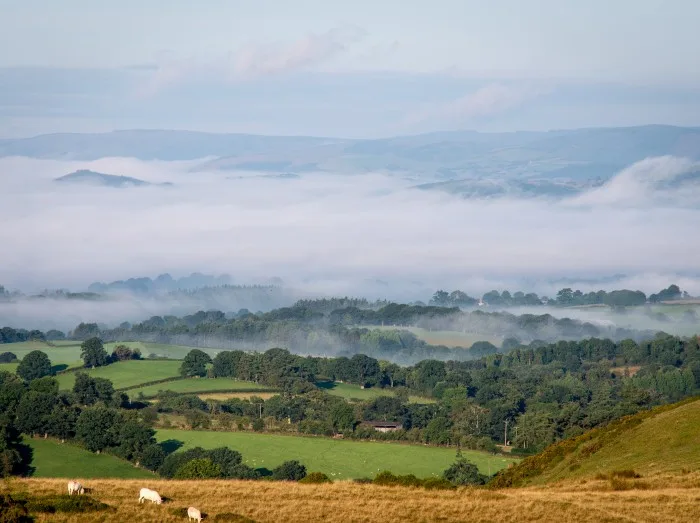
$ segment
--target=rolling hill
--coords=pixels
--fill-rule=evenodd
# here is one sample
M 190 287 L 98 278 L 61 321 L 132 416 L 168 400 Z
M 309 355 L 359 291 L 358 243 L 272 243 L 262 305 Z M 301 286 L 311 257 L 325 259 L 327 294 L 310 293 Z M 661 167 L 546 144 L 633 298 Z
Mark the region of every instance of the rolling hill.
M 89 170 L 78 170 L 55 179 L 54 182 L 65 184 L 74 184 L 98 186 L 116 188 L 139 187 L 151 186 L 155 185 L 162 186 L 171 186 L 171 183 L 165 183 L 155 184 L 135 178 L 126 176 L 114 175 L 101 173 Z
M 492 481 L 492 486 L 499 487 L 534 485 L 604 475 L 622 471 L 633 471 L 642 476 L 666 474 L 678 475 L 700 471 L 700 398 L 696 397 L 677 403 L 660 407 L 616 420 L 605 426 L 594 429 L 579 436 L 553 444 L 537 455 L 527 458 L 517 465 L 503 472 Z

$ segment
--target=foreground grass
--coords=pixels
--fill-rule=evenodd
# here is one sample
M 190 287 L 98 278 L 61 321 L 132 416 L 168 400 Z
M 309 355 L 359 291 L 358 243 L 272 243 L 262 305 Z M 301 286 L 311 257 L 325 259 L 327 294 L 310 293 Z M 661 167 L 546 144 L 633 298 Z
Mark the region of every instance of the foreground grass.
M 383 396 L 394 396 L 394 391 L 391 389 L 384 389 L 377 387 L 373 387 L 362 389 L 359 385 L 327 381 L 321 381 L 316 383 L 317 386 L 332 395 L 338 396 L 348 400 L 371 400 Z M 417 396 L 409 396 L 410 403 L 435 403 L 434 399 Z
M 93 453 L 68 443 L 63 443 L 50 439 L 28 438 L 24 437 L 24 442 L 31 447 L 33 454 L 32 466 L 36 468 L 33 476 L 37 477 L 58 478 L 122 478 L 126 479 L 137 478 L 153 478 L 155 475 L 143 469 L 137 468 L 127 462 L 110 455 Z
M 700 484 L 688 485 L 684 488 L 661 488 L 657 490 L 608 491 L 596 483 L 545 488 L 532 488 L 497 491 L 463 488 L 450 491 L 436 491 L 399 487 L 382 487 L 341 482 L 322 485 L 304 485 L 282 482 L 259 482 L 204 480 L 191 481 L 137 480 L 96 480 L 87 482 L 86 486 L 93 489 L 91 496 L 113 507 L 112 511 L 81 514 L 37 514 L 37 522 L 111 523 L 134 522 L 153 522 L 174 523 L 184 521 L 182 516 L 172 514 L 171 510 L 195 505 L 209 517 L 205 520 L 215 521 L 218 514 L 237 514 L 247 519 L 228 519 L 234 521 L 307 523 L 313 521 L 402 523 L 413 522 L 522 522 L 573 522 L 590 523 L 631 521 L 681 523 L 697 521 L 697 500 L 700 496 Z M 61 494 L 65 491 L 65 480 L 11 480 L 3 489 L 37 496 Z M 169 500 L 162 505 L 138 504 L 138 491 L 145 486 L 154 489 Z
M 127 391 L 131 398 L 137 398 L 139 393 L 143 393 L 144 396 L 149 397 L 155 396 L 159 391 L 171 391 L 179 393 L 188 393 L 218 391 L 222 392 L 249 391 L 271 391 L 271 388 L 252 382 L 243 381 L 230 378 L 216 378 L 212 379 L 204 378 L 188 378 L 169 382 L 156 384 L 137 388 Z M 178 369 L 181 362 L 168 362 L 177 364 Z
M 438 476 L 455 461 L 455 449 L 391 443 L 339 440 L 322 437 L 308 437 L 264 434 L 247 432 L 224 432 L 159 429 L 156 436 L 159 441 L 174 440 L 184 443 L 183 450 L 197 446 L 208 448 L 226 446 L 241 452 L 246 462 L 251 466 L 271 469 L 287 460 L 299 460 L 311 471 L 320 471 L 335 479 L 370 477 L 383 470 L 389 470 L 396 474 L 413 474 L 419 477 Z M 474 451 L 462 451 L 465 457 L 476 464 L 483 473 L 496 472 L 515 460 L 507 457 Z
M 116 390 L 162 379 L 179 377 L 180 361 L 136 360 L 127 361 L 114 363 L 103 367 L 85 370 L 90 376 L 110 379 Z M 61 390 L 70 390 L 75 382 L 75 373 L 70 372 L 56 376 Z M 130 397 L 134 397 L 129 391 Z

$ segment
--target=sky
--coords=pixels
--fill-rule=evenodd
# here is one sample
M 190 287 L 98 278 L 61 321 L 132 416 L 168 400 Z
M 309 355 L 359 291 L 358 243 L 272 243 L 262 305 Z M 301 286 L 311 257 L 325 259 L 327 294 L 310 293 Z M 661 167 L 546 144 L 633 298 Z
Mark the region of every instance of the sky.
M 700 3 L 693 0 L 618 0 L 614 2 L 561 0 L 496 0 L 489 2 L 463 0 L 399 1 L 241 0 L 96 2 L 87 0 L 0 0 L 0 139 L 54 132 L 90 132 L 139 127 L 278 134 L 372 137 L 453 129 L 497 131 L 649 124 L 700 125 L 700 68 L 695 67 L 700 40 L 696 22 L 700 17 Z

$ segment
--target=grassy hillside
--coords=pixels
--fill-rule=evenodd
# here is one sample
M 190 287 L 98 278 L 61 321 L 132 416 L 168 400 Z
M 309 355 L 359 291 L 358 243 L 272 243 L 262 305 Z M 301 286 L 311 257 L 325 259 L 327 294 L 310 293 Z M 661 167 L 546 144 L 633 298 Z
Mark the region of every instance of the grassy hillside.
M 76 446 L 66 443 L 62 444 L 56 440 L 24 438 L 24 442 L 30 446 L 33 452 L 33 459 L 32 466 L 36 468 L 33 476 L 37 477 L 60 478 L 154 478 L 154 474 L 143 469 L 137 468 L 127 462 L 110 455 L 93 453 Z
M 103 367 L 91 369 L 85 369 L 85 372 L 94 377 L 107 378 L 113 382 L 115 389 L 120 389 L 167 378 L 175 378 L 179 376 L 180 361 L 135 360 L 114 363 Z M 72 388 L 75 381 L 75 373 L 62 373 L 56 377 L 62 390 L 67 390 Z
M 485 334 L 466 333 L 459 331 L 442 331 L 430 330 L 418 327 L 401 327 L 387 326 L 365 325 L 364 327 L 371 329 L 396 330 L 396 329 L 409 331 L 427 343 L 433 345 L 444 345 L 450 347 L 461 347 L 468 348 L 478 341 L 487 341 L 499 347 L 503 341 L 502 337 Z
M 251 466 L 271 469 L 287 460 L 297 459 L 305 465 L 309 471 L 321 471 L 336 479 L 372 477 L 379 471 L 389 470 L 396 474 L 414 474 L 419 477 L 427 477 L 440 474 L 455 461 L 455 449 L 388 443 L 348 441 L 323 438 L 262 434 L 246 432 L 221 432 L 160 429 L 156 436 L 159 441 L 174 440 L 185 443 L 183 449 L 199 446 L 206 448 L 226 446 L 241 452 L 246 462 Z M 465 457 L 479 466 L 483 473 L 494 472 L 507 466 L 513 459 L 475 451 L 462 451 Z
M 190 481 L 138 480 L 92 480 L 84 483 L 93 490 L 91 496 L 111 506 L 113 510 L 92 513 L 60 514 L 43 514 L 38 517 L 38 522 L 106 523 L 147 522 L 178 523 L 186 520 L 177 510 L 193 505 L 209 516 L 204 521 L 221 521 L 271 523 L 305 523 L 313 521 L 399 523 L 424 522 L 557 522 L 597 523 L 604 522 L 648 522 L 683 523 L 696 521 L 700 488 L 696 485 L 685 488 L 665 488 L 656 490 L 599 491 L 596 485 L 517 489 L 497 491 L 464 488 L 450 491 L 436 491 L 399 487 L 381 487 L 343 482 L 321 485 L 306 485 L 284 482 L 260 482 L 205 480 Z M 35 496 L 62 494 L 66 487 L 65 480 L 31 479 L 11 481 L 11 492 L 25 492 Z M 169 501 L 161 505 L 137 503 L 139 489 L 145 486 L 155 489 Z
M 494 486 L 504 486 L 528 484 L 539 484 L 568 479 L 587 477 L 624 470 L 632 470 L 643 476 L 667 473 L 676 474 L 700 471 L 700 399 L 692 398 L 679 403 L 663 406 L 615 421 L 606 426 L 592 430 L 580 436 L 554 444 L 539 454 L 525 459 L 518 465 L 504 472 L 494 482 Z

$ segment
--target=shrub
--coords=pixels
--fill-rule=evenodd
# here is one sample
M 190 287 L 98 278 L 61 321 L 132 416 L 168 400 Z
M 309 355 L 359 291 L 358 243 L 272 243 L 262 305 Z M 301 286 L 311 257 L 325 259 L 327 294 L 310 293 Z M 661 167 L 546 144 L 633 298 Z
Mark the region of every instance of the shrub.
M 486 478 L 479 471 L 476 465 L 463 458 L 461 458 L 443 472 L 443 478 L 456 485 L 481 485 L 485 483 Z
M 175 479 L 206 479 L 221 478 L 222 474 L 221 467 L 208 458 L 203 458 L 201 459 L 194 459 L 189 461 L 180 467 L 175 474 Z
M 11 363 L 17 361 L 17 357 L 14 353 L 10 352 L 2 352 L 4 353 L 0 353 L 0 363 Z
M 300 483 L 309 484 L 315 484 L 328 483 L 332 482 L 330 478 L 325 474 L 321 472 L 312 472 L 302 479 L 301 478 Z
M 374 481 L 370 478 L 365 477 L 363 478 L 356 478 L 352 481 L 359 484 L 372 484 L 373 482 Z
M 10 494 L 0 494 L 0 523 L 27 523 L 32 521 L 25 503 L 23 500 L 14 499 Z
M 625 479 L 614 477 L 610 477 L 610 488 L 614 491 L 639 490 L 648 490 L 650 487 L 650 485 L 644 482 L 640 481 L 630 481 Z
M 423 480 L 422 485 L 425 489 L 432 490 L 441 490 L 454 489 L 455 487 L 451 482 L 443 478 L 439 478 L 431 477 Z
M 302 479 L 306 476 L 306 467 L 296 460 L 286 461 L 272 471 L 272 477 L 274 480 L 293 481 L 298 481 Z
M 611 472 L 611 477 L 626 478 L 639 478 L 642 476 L 633 470 L 629 469 L 624 469 L 626 470 L 616 470 Z
M 216 515 L 213 519 L 214 522 L 221 522 L 244 523 L 255 523 L 255 521 L 251 519 L 241 515 L 234 513 L 221 513 Z
M 69 513 L 78 513 L 102 511 L 110 508 L 110 506 L 88 496 L 79 496 L 58 495 L 54 496 L 45 496 L 28 500 L 27 507 L 30 512 L 54 513 L 58 512 Z

